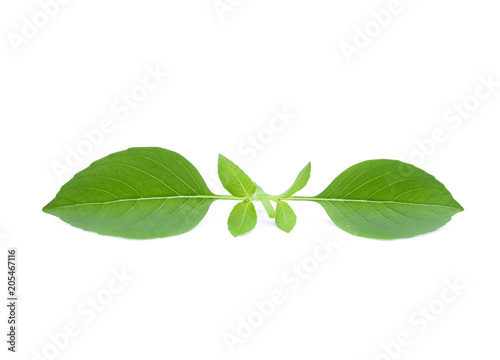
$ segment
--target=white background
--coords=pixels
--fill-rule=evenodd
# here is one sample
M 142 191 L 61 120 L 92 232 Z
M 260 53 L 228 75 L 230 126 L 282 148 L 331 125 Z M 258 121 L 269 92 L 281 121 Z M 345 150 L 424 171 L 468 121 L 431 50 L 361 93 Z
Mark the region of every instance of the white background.
M 1 294 L 5 294 L 6 250 L 13 245 L 19 249 L 20 308 L 19 359 L 37 359 L 35 352 L 47 359 L 199 359 L 389 359 L 382 346 L 394 342 L 402 331 L 412 338 L 402 346 L 391 344 L 395 359 L 499 358 L 500 317 L 498 212 L 498 118 L 500 111 L 500 86 L 479 101 L 470 98 L 484 79 L 500 81 L 499 4 L 490 0 L 402 1 L 383 28 L 372 23 L 374 14 L 391 8 L 388 1 L 230 1 L 231 10 L 219 15 L 211 1 L 71 1 L 53 10 L 45 26 L 38 1 L 22 0 L 0 4 L 1 41 L 0 45 L 1 193 Z M 102 236 L 76 229 L 41 211 L 67 179 L 101 157 L 134 146 L 159 146 L 179 152 L 196 166 L 214 191 L 223 193 L 215 175 L 219 152 L 236 162 L 269 193 L 283 192 L 306 162 L 312 161 L 312 178 L 301 195 L 317 195 L 339 172 L 360 161 L 376 158 L 395 158 L 413 162 L 442 181 L 466 210 L 437 232 L 406 240 L 380 241 L 351 236 L 333 225 L 319 204 L 292 203 L 299 222 L 289 235 L 276 228 L 258 204 L 259 224 L 250 235 L 234 239 L 226 229 L 226 220 L 233 202 L 215 202 L 200 226 L 183 236 L 145 241 L 134 241 Z M 239 317 L 246 319 L 255 309 L 254 301 L 267 300 L 276 289 L 286 297 L 251 335 L 229 350 L 223 334 L 236 334 Z M 294 265 L 309 261 L 320 238 L 342 243 L 294 292 L 281 278 Z M 111 105 L 140 85 L 152 67 L 170 73 L 124 119 Z M 59 179 L 53 166 L 66 165 L 68 155 L 85 141 L 84 131 L 96 130 L 104 117 L 113 121 L 113 128 Z M 90 321 L 88 299 L 104 295 L 115 270 L 133 277 Z M 368 25 L 371 37 L 348 59 L 342 51 Z M 284 110 L 295 116 L 290 124 L 270 133 L 274 112 Z M 448 123 L 443 117 L 466 100 L 474 109 Z M 447 281 L 460 283 L 458 295 L 441 307 Z M 7 358 L 5 335 L 7 312 L 2 304 L 0 314 L 2 337 L 1 359 Z M 251 160 L 248 136 L 261 136 L 265 143 Z M 25 21 L 37 16 L 39 25 L 27 40 Z M 418 308 L 431 306 L 438 315 L 423 321 Z M 60 333 L 73 324 L 78 334 L 68 340 Z M 423 141 L 442 129 L 439 143 Z M 425 153 L 416 145 L 425 142 Z

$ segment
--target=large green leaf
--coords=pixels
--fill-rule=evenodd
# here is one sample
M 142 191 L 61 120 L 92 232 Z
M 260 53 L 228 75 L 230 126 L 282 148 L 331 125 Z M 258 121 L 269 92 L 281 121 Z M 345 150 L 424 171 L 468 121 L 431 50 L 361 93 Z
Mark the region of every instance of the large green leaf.
M 256 226 L 257 220 L 257 216 L 255 208 L 252 202 L 248 201 L 243 201 L 235 205 L 229 216 L 228 221 L 228 228 L 231 234 L 235 237 L 246 233 L 252 230 Z
M 301 171 L 298 175 L 291 187 L 279 196 L 279 198 L 285 198 L 289 197 L 297 192 L 303 188 L 307 183 L 310 177 L 311 169 L 311 163 L 309 162 Z
M 212 194 L 196 168 L 182 156 L 172 151 L 153 147 L 148 148 L 133 148 L 112 154 L 93 163 L 86 169 L 75 175 L 73 179 L 64 185 L 56 196 L 43 210 L 74 226 L 101 234 L 138 239 L 145 239 L 171 236 L 184 233 L 192 229 L 203 219 L 211 204 L 217 197 Z
M 248 176 L 248 175 L 241 170 L 238 166 L 228 159 L 222 155 L 219 155 L 218 166 L 218 173 L 222 184 L 227 191 L 233 195 L 239 197 L 250 197 L 255 193 L 257 186 Z
M 335 224 L 345 231 L 358 236 L 380 239 L 387 239 L 406 238 L 433 231 L 447 223 L 453 215 L 463 210 L 459 203 L 455 201 L 449 191 L 436 178 L 422 170 L 409 164 L 394 160 L 369 160 L 352 166 L 342 173 L 321 193 L 313 198 L 308 198 L 321 204 Z

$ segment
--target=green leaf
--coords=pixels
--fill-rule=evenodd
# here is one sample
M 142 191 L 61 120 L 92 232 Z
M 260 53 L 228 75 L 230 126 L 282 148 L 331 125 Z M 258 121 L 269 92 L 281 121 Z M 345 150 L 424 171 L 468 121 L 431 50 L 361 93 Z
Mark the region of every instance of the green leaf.
M 290 188 L 280 195 L 279 198 L 287 198 L 294 194 L 303 188 L 307 183 L 310 177 L 311 167 L 311 163 L 309 162 L 301 171 L 298 175 L 296 179 Z
M 337 226 L 351 234 L 364 237 L 379 239 L 387 239 L 406 238 L 433 231 L 450 221 L 451 217 L 463 209 L 446 188 L 435 177 L 412 165 L 394 160 L 369 160 L 352 166 L 342 173 L 321 193 L 315 197 L 309 199 L 320 203 Z
M 222 155 L 219 155 L 218 166 L 218 171 L 219 177 L 225 189 L 230 193 L 235 196 L 240 197 L 250 197 L 255 193 L 257 186 L 238 166 L 228 159 Z
M 278 228 L 288 233 L 293 229 L 296 223 L 296 216 L 294 212 L 290 206 L 285 202 L 281 200 L 277 202 L 276 211 L 276 224 Z
M 211 204 L 218 197 L 211 193 L 197 169 L 182 156 L 172 151 L 151 147 L 149 148 L 133 148 L 112 154 L 93 163 L 63 186 L 57 195 L 43 210 L 76 227 L 101 234 L 136 239 L 149 239 L 176 235 L 184 233 L 192 229 L 203 219 Z
M 235 237 L 246 233 L 252 230 L 256 226 L 257 220 L 257 216 L 255 208 L 252 202 L 248 201 L 243 201 L 235 205 L 229 216 L 228 221 L 228 228 L 231 234 Z

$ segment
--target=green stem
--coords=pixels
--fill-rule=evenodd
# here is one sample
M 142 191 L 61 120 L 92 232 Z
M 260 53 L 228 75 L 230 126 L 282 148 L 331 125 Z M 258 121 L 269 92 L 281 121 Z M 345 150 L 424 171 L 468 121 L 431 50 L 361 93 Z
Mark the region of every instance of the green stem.
M 275 209 L 273 207 L 270 201 L 268 196 L 259 185 L 257 188 L 256 193 L 257 199 L 261 201 L 264 207 L 270 218 L 274 218 L 276 215 Z
M 240 197 L 229 195 L 215 195 L 216 200 L 217 199 L 224 200 L 233 200 L 242 201 L 246 199 L 247 198 L 241 197 Z
M 321 199 L 314 197 L 297 196 L 293 196 L 285 198 L 275 195 L 271 195 L 264 192 L 260 185 L 254 195 L 248 198 L 229 195 L 221 195 L 215 194 L 211 196 L 199 196 L 197 197 L 210 198 L 221 200 L 229 200 L 242 201 L 246 200 L 253 201 L 260 201 L 268 204 L 263 206 L 272 208 L 270 201 L 278 202 L 279 200 L 294 201 L 316 201 L 327 200 L 331 201 L 337 199 Z M 198 196 L 185 196 L 188 197 L 196 197 Z M 337 200 L 342 202 L 342 199 Z
M 290 197 L 285 200 L 290 201 L 314 201 L 318 200 L 318 199 L 314 197 L 298 196 L 292 196 Z
M 292 201 L 315 201 L 328 200 L 326 199 L 319 199 L 314 197 L 296 196 L 291 196 L 283 199 L 279 196 L 275 195 L 270 195 L 264 192 L 264 190 L 258 185 L 256 191 L 254 195 L 248 198 L 229 195 L 222 195 L 206 196 L 213 198 L 222 200 L 251 201 L 260 201 L 263 205 L 266 211 L 270 218 L 275 218 L 276 214 L 275 210 L 270 201 L 277 202 L 281 200 Z M 336 200 L 334 199 L 327 199 L 330 200 Z

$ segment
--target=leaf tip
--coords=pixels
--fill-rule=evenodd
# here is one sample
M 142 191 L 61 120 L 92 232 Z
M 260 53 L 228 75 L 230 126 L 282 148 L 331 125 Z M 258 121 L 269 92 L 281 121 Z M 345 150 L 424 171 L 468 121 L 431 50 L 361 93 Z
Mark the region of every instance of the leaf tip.
M 50 207 L 51 203 L 50 201 L 49 203 L 45 205 L 42 209 L 42 211 L 46 213 L 51 214 L 50 210 L 52 209 L 51 205 Z
M 234 238 L 235 238 L 239 235 L 237 233 L 230 230 L 229 231 Z
M 219 153 L 218 158 L 219 161 L 224 160 L 228 160 L 228 158 L 221 154 L 220 155 Z
M 452 206 L 456 209 L 456 213 L 459 213 L 464 211 L 465 210 L 463 206 L 457 201 L 452 197 Z M 451 194 L 450 195 L 451 197 Z

